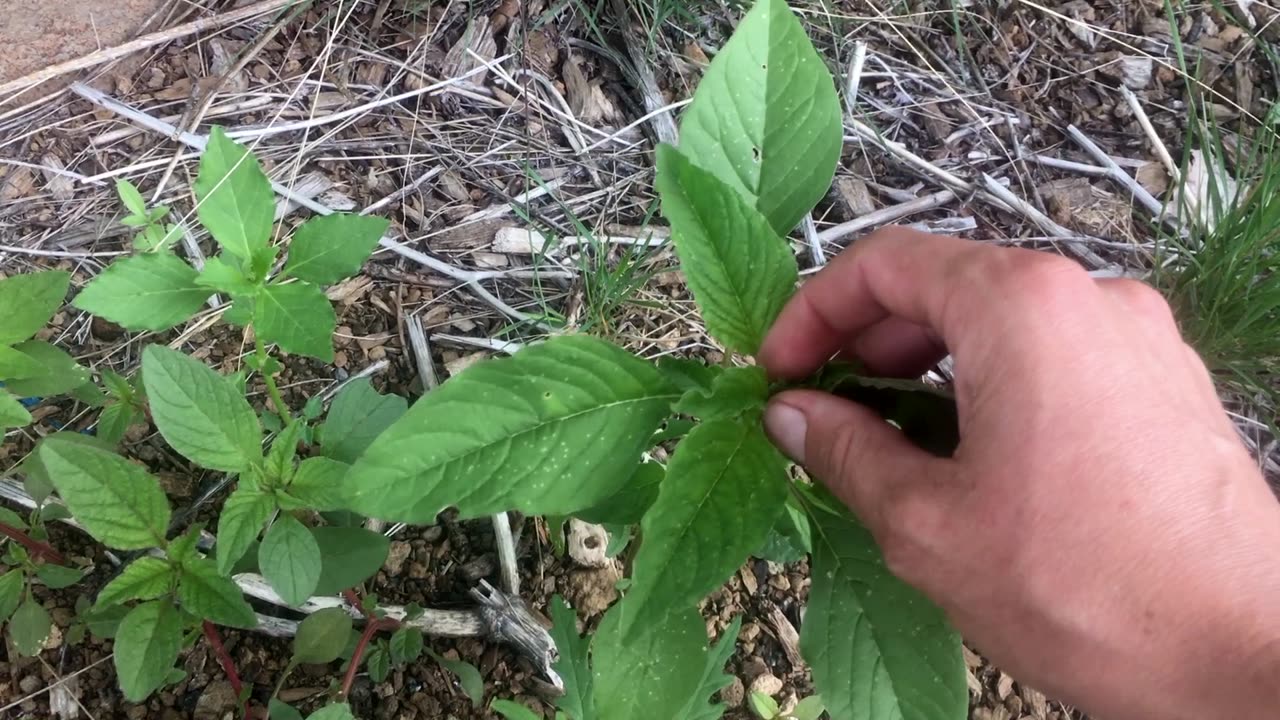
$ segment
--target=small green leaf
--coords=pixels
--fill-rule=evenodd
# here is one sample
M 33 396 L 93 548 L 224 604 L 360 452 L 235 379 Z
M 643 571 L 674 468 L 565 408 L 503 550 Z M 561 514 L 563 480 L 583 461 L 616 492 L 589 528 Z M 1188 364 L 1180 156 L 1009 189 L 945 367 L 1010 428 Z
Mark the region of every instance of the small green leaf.
M 390 672 L 390 655 L 384 640 L 375 645 L 368 651 L 365 661 L 366 669 L 371 680 L 375 683 L 380 683 L 386 680 Z
M 30 340 L 13 345 L 14 349 L 34 359 L 43 366 L 43 374 L 19 380 L 12 380 L 6 383 L 7 389 L 18 397 L 46 397 L 69 392 L 89 381 L 90 377 L 88 371 L 78 365 L 73 358 L 60 348 L 40 340 Z
M 294 419 L 274 439 L 266 458 L 267 476 L 286 482 L 292 478 L 294 471 L 294 460 L 297 454 L 297 448 L 306 427 L 305 423 Z
M 565 692 L 556 700 L 556 707 L 577 720 L 594 720 L 596 713 L 592 686 L 593 681 L 589 658 L 590 636 L 579 636 L 575 611 L 558 595 L 551 599 L 549 608 L 553 625 L 550 633 L 560 656 L 552 667 L 562 680 Z
M 520 351 L 516 356 L 476 364 L 420 400 L 362 454 L 347 481 L 351 491 L 350 508 L 365 515 L 389 520 L 428 523 L 447 505 L 455 505 L 464 519 L 512 509 L 528 514 L 567 514 L 593 505 L 613 495 L 623 485 L 674 399 L 674 391 L 651 365 L 606 342 L 585 336 L 560 336 Z
M 0 431 L 17 427 L 23 427 L 32 422 L 33 419 L 28 410 L 12 394 L 0 388 Z
M 218 543 L 215 548 L 218 553 L 218 573 L 228 574 L 236 563 L 261 532 L 275 510 L 275 498 L 262 489 L 241 479 L 241 484 L 227 499 L 218 518 Z
M 734 652 L 737 638 L 741 628 L 742 616 L 737 616 L 731 624 L 724 631 L 714 647 L 707 655 L 707 659 L 699 688 L 690 699 L 682 713 L 678 717 L 688 720 L 719 720 L 724 714 L 726 707 L 724 703 L 708 704 L 709 698 L 732 683 L 733 677 L 725 673 L 725 667 Z
M 160 345 L 150 345 L 143 352 L 144 381 L 154 421 L 166 441 L 182 455 L 203 467 L 230 472 L 242 472 L 261 457 L 261 429 L 254 411 L 232 382 L 193 358 Z
M 309 283 L 299 281 L 285 285 L 269 285 L 263 288 L 257 296 L 254 313 L 255 328 L 265 342 L 277 344 L 283 351 L 313 357 L 327 362 L 333 360 L 332 336 L 336 326 L 336 316 L 331 303 L 320 288 Z
M 818 720 L 825 711 L 825 706 L 820 697 L 821 696 L 811 696 L 800 700 L 796 706 L 787 716 L 788 720 Z
M 771 697 L 759 691 L 752 691 L 749 696 L 749 704 L 754 714 L 763 720 L 773 720 L 779 716 L 780 709 L 776 701 Z
M 121 201 L 127 210 L 134 215 L 141 216 L 148 215 L 145 201 L 137 188 L 130 181 L 123 179 L 116 180 L 116 189 Z
M 68 392 L 69 396 L 82 403 L 94 408 L 102 407 L 105 404 L 107 396 L 91 381 L 87 381 Z
M 483 703 L 484 687 L 484 681 L 478 669 L 473 665 L 464 661 L 448 659 L 429 649 L 428 654 L 440 664 L 456 676 L 462 689 L 470 700 L 473 708 L 477 708 Z
M 268 706 L 269 720 L 304 720 L 303 715 L 297 710 L 291 706 L 277 699 L 272 698 Z
M 397 665 L 415 661 L 423 653 L 424 645 L 422 631 L 416 628 L 403 626 L 394 632 L 389 642 L 392 661 Z
M 158 600 L 135 606 L 121 622 L 115 636 L 114 655 L 118 681 L 127 700 L 136 703 L 141 702 L 165 683 L 181 649 L 182 637 L 182 620 L 176 608 L 168 601 Z
M 244 294 L 234 296 L 232 304 L 223 314 L 223 320 L 236 327 L 246 327 L 253 322 L 255 301 L 255 295 Z
M 71 273 L 63 271 L 45 271 L 16 275 L 0 281 L 0 307 L 5 309 L 0 315 L 0 345 L 11 345 L 32 337 L 48 322 L 62 305 L 69 285 Z
M 680 130 L 681 151 L 701 167 L 728 183 L 765 217 L 776 234 L 787 235 L 828 191 L 842 149 L 842 112 L 829 71 L 784 0 L 761 0 L 744 18 L 708 68 L 682 118 Z
M 0 624 L 10 617 L 18 606 L 24 587 L 24 578 L 22 570 L 14 568 L 0 576 Z
M 709 391 L 693 390 L 686 393 L 674 407 L 674 412 L 699 418 L 704 421 L 737 416 L 748 411 L 762 409 L 769 395 L 769 384 L 763 367 L 731 367 L 718 375 Z
M 101 609 L 131 600 L 151 600 L 168 593 L 174 574 L 173 566 L 164 560 L 156 557 L 144 556 L 133 561 L 116 577 L 109 582 L 98 594 L 95 604 L 96 609 Z
M 224 626 L 242 628 L 254 628 L 258 621 L 253 609 L 244 599 L 238 586 L 230 579 L 220 574 L 213 561 L 201 558 L 183 562 L 178 585 L 178 599 L 184 609 L 199 618 Z
M 343 608 L 325 608 L 306 617 L 300 624 L 293 642 L 293 660 L 298 663 L 313 664 L 325 664 L 333 661 L 340 657 L 345 647 L 352 628 L 352 619 Z
M 108 546 L 122 550 L 144 549 L 163 545 L 170 516 L 170 508 L 158 480 L 141 467 L 115 454 L 90 445 L 68 440 L 62 437 L 50 436 L 41 443 L 37 451 L 52 483 L 74 516 L 91 535 Z
M 679 712 L 698 689 L 706 660 L 707 637 L 703 621 L 696 610 L 675 608 L 658 622 L 631 638 L 624 638 L 624 619 L 630 612 L 629 598 L 613 606 L 605 615 L 592 641 L 594 707 L 599 711 L 601 720 L 651 720 L 655 718 L 677 718 Z
M 157 220 L 153 220 L 137 234 L 133 240 L 133 248 L 143 253 L 160 253 L 170 248 L 182 238 L 181 229 L 174 225 L 162 223 Z
M 746 354 L 754 354 L 783 305 L 793 292 L 798 278 L 797 264 L 788 244 L 781 240 L 760 214 L 745 199 L 717 177 L 699 167 L 671 146 L 661 145 L 657 153 L 658 174 L 656 186 L 662 200 L 662 211 L 672 225 L 672 235 L 688 284 L 711 334 L 731 349 Z
M 359 378 L 351 382 L 339 392 L 333 401 L 320 434 L 320 443 L 325 456 L 349 464 L 354 463 L 361 453 L 387 428 L 406 413 L 409 404 L 404 398 L 394 395 L 382 395 L 375 391 L 367 378 Z
M 324 707 L 318 710 L 307 717 L 307 720 L 355 720 L 349 705 L 345 703 L 335 703 Z
M 129 427 L 142 419 L 141 414 L 136 411 L 132 405 L 117 400 L 104 407 L 99 416 L 96 433 L 97 437 L 113 445 L 118 445 L 125 435 Z
M 36 574 L 47 587 L 54 590 L 69 587 L 80 581 L 86 575 L 81 569 L 45 563 L 36 567 Z
M 196 551 L 205 523 L 199 522 L 189 527 L 186 531 L 171 541 L 165 550 L 169 560 L 175 563 L 181 564 L 190 562 L 201 556 Z
M 870 533 L 846 511 L 837 516 L 818 509 L 811 517 L 813 528 L 812 585 L 800 639 L 801 652 L 812 668 L 814 683 L 833 719 L 877 720 L 890 714 L 903 720 L 961 720 L 967 716 L 968 698 L 965 667 L 959 635 L 949 626 L 944 614 L 927 598 L 890 574 Z
M 197 212 L 200 221 L 222 248 L 242 261 L 248 261 L 267 248 L 273 226 L 274 210 L 274 196 L 267 178 L 255 157 L 244 147 L 229 138 L 221 128 L 214 127 L 200 162 L 200 170 L 193 187 L 198 201 Z
M 628 598 L 632 612 L 628 620 L 640 628 L 670 608 L 694 607 L 703 596 L 723 583 L 763 541 L 782 510 L 787 494 L 788 478 L 784 459 L 767 439 L 759 422 L 720 419 L 701 424 L 676 448 L 657 500 L 642 521 L 643 542 L 633 564 L 634 585 Z
M 281 506 L 287 510 L 303 508 L 325 511 L 338 510 L 345 507 L 345 478 L 350 466 L 343 463 L 323 457 L 313 457 L 302 461 L 280 501 Z
M 74 299 L 73 306 L 132 330 L 165 330 L 187 320 L 199 310 L 211 294 L 210 289 L 196 285 L 197 271 L 175 255 L 164 253 L 147 253 L 118 260 L 92 280 Z
M 659 359 L 657 363 L 658 369 L 675 387 L 684 392 L 696 389 L 709 392 L 715 380 L 724 371 L 723 367 L 707 365 L 704 361 L 666 356 Z
M 500 699 L 495 699 L 490 705 L 490 709 L 500 715 L 507 720 L 544 720 L 542 717 L 526 707 L 512 701 Z M 572 720 L 583 720 L 575 716 L 571 716 Z
M 13 614 L 9 624 L 9 635 L 20 656 L 34 657 L 40 652 L 53 627 L 52 619 L 47 611 L 34 597 L 29 596 L 26 600 Z
M 0 345 L 0 380 L 15 380 L 36 377 L 46 374 L 42 364 L 34 358 L 13 348 Z
M 627 483 L 617 494 L 596 506 L 574 513 L 575 517 L 590 523 L 616 525 L 625 525 L 638 524 L 645 513 L 657 498 L 660 486 L 665 475 L 665 469 L 662 465 L 652 462 L 642 462 L 636 467 Z
M 122 401 L 127 401 L 132 399 L 134 395 L 134 387 L 128 379 L 106 367 L 100 370 L 102 382 L 109 392 L 113 397 Z
M 293 606 L 301 605 L 314 593 L 321 575 L 322 558 L 321 550 L 311 532 L 291 515 L 280 515 L 267 531 L 259 548 L 259 565 L 265 578 L 286 603 Z
M 333 595 L 354 587 L 376 574 L 385 562 L 389 552 L 390 542 L 386 536 L 358 527 L 319 527 L 311 530 L 320 551 L 322 561 L 320 578 L 315 589 L 316 595 Z
M 341 213 L 313 217 L 298 228 L 289 247 L 288 258 L 284 271 L 288 275 L 320 285 L 334 284 L 358 272 L 388 228 L 389 222 L 384 218 Z
M 220 257 L 214 257 L 206 260 L 203 268 L 195 280 L 196 285 L 235 295 L 251 295 L 257 292 L 258 286 L 249 280 L 237 266 L 224 260 Z
M 811 551 L 810 528 L 808 517 L 803 511 L 795 507 L 793 499 L 789 498 L 784 513 L 780 516 L 761 547 L 753 555 L 773 562 L 782 563 L 796 562 Z

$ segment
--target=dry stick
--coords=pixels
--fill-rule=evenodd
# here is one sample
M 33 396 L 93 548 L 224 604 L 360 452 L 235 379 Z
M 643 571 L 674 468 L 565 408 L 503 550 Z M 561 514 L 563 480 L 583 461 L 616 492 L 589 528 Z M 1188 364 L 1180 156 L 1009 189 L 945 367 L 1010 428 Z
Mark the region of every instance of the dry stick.
M 1079 174 L 1096 177 L 1110 177 L 1110 171 L 1106 168 L 1032 153 L 1028 153 L 1023 159 L 1048 167 L 1065 170 Z
M 1176 218 L 1165 212 L 1165 206 L 1123 169 L 1104 151 L 1074 125 L 1068 125 L 1067 130 L 1070 137 L 1101 165 L 1107 169 L 1109 177 L 1129 190 L 1137 201 L 1141 204 L 1157 219 L 1179 232 L 1183 229 Z
M 925 196 L 874 211 L 853 220 L 831 227 L 816 236 L 821 243 L 837 243 L 850 235 L 870 227 L 892 222 L 907 216 L 939 207 L 953 201 L 957 196 L 952 190 L 943 190 Z
M 1181 172 L 1164 143 L 1158 135 L 1148 116 L 1135 93 L 1122 83 L 1119 88 L 1123 97 L 1130 107 L 1142 128 L 1151 142 L 1154 151 L 1164 165 L 1175 185 L 1180 183 Z
M 196 20 L 171 28 L 148 34 L 123 44 L 94 52 L 76 59 L 56 64 L 0 85 L 0 96 L 24 90 L 65 74 L 89 68 L 151 47 L 196 33 L 220 27 L 247 19 L 293 4 L 299 0 L 265 0 L 256 4 L 222 14 Z M 8 100 L 0 97 L 0 104 Z
M 479 284 L 482 280 L 504 277 L 515 277 L 514 271 L 473 271 L 462 269 L 402 245 L 389 234 L 378 241 L 382 247 L 466 284 L 479 297 L 504 314 L 518 321 L 531 323 L 549 332 L 550 327 L 506 304 Z M 95 89 L 79 83 L 73 83 L 70 90 L 95 104 L 129 119 L 149 129 L 169 136 L 191 147 L 202 150 L 208 142 L 206 137 L 189 133 L 180 132 L 172 125 L 118 101 Z M 304 196 L 277 182 L 271 181 L 273 191 L 320 215 L 328 215 L 336 212 L 330 208 Z
M 428 340 L 419 317 L 414 315 L 406 319 L 407 327 L 411 346 L 419 376 L 425 392 L 433 389 L 439 385 L 439 380 L 431 354 Z
M 1058 237 L 1081 237 L 1080 233 L 1074 232 L 1057 223 L 1042 212 L 1019 197 L 988 174 L 983 173 L 981 177 L 986 190 L 1011 207 L 1015 208 L 1048 234 Z M 1112 265 L 1083 244 L 1069 243 L 1066 247 L 1088 265 L 1090 269 L 1102 269 Z

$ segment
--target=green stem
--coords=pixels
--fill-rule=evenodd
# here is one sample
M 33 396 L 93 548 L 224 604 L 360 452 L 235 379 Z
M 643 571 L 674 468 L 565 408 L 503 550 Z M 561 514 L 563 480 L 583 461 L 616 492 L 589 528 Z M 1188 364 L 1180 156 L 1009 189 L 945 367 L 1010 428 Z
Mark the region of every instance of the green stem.
M 291 423 L 292 419 L 284 402 L 278 387 L 272 374 L 263 370 L 261 373 L 266 385 L 269 397 L 277 413 L 286 427 Z M 265 367 L 265 363 L 269 358 L 265 345 L 255 331 L 255 354 L 259 362 L 259 367 Z

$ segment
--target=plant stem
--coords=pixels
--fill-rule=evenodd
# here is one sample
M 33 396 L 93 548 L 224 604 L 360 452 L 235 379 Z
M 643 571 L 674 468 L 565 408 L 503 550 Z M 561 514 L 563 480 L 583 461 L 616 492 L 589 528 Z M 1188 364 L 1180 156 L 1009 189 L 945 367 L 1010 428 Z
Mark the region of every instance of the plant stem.
M 0 534 L 5 536 L 19 543 L 33 555 L 41 557 L 50 562 L 61 565 L 67 561 L 64 556 L 50 545 L 46 543 L 33 539 L 20 530 L 0 522 Z
M 206 619 L 202 625 L 203 633 L 228 679 L 237 698 L 241 703 L 242 716 L 248 718 L 248 699 L 243 696 L 243 685 L 236 668 L 234 662 L 226 650 L 216 626 Z
M 366 625 L 353 652 L 348 668 L 344 677 L 340 694 L 340 698 L 345 700 L 348 696 L 366 649 L 374 634 L 380 629 L 381 621 L 377 619 L 372 619 Z
M 271 401 L 277 413 L 286 427 L 291 423 L 292 419 L 284 402 L 278 387 L 272 374 L 265 371 L 260 371 L 265 383 Z M 265 367 L 265 361 L 269 359 L 264 343 L 255 331 L 255 354 L 259 362 L 260 367 Z

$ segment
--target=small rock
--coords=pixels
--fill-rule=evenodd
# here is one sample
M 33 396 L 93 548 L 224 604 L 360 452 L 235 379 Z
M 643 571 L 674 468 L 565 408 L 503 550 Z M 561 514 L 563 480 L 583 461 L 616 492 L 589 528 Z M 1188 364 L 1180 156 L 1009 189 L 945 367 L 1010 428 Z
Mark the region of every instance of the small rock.
M 394 576 L 399 575 L 402 570 L 405 563 L 412 551 L 412 547 L 409 543 L 401 541 L 394 541 L 390 543 L 388 555 L 383 567 L 389 575 Z
M 744 587 L 748 595 L 753 595 L 757 592 L 758 586 L 754 573 L 746 567 L 739 568 L 739 576 Z
M 972 716 L 973 720 L 1010 720 L 1009 711 L 1003 705 L 999 705 L 993 708 L 977 708 L 973 710 Z
M 791 588 L 791 583 L 785 575 L 778 574 L 771 577 L 769 581 L 769 585 L 776 590 L 780 592 L 788 592 Z
M 425 563 L 419 562 L 414 562 L 409 564 L 409 570 L 408 574 L 411 579 L 424 579 L 428 577 L 428 567 Z
M 127 717 L 131 720 L 145 720 L 148 714 L 148 710 L 145 704 L 131 706 L 127 711 Z
M 754 622 L 746 622 L 741 628 L 739 638 L 742 641 L 754 641 L 758 636 L 760 632 L 760 626 Z
M 753 679 L 749 688 L 750 692 L 759 692 L 774 698 L 783 688 L 783 681 L 770 673 L 766 672 Z
M 1012 691 L 1014 682 L 1012 677 L 1005 673 L 1001 672 L 1000 677 L 997 683 L 997 695 L 1002 701 L 1009 697 Z
M 733 677 L 731 683 L 727 686 L 719 691 L 720 700 L 726 704 L 729 708 L 735 708 L 740 706 L 745 698 L 745 690 L 744 685 L 741 679 L 737 677 Z
M 753 680 L 758 677 L 769 672 L 769 668 L 760 657 L 752 657 L 743 664 L 741 675 L 749 680 Z
M 238 699 L 229 682 L 225 681 L 216 681 L 209 684 L 201 694 L 196 703 L 194 714 L 195 720 L 220 720 L 227 714 L 234 711 L 238 703 Z
M 35 692 L 43 686 L 43 681 L 37 676 L 33 675 L 29 675 L 22 678 L 19 682 L 19 689 L 25 694 L 30 694 Z
M 604 567 L 574 571 L 568 576 L 568 587 L 565 593 L 572 605 L 588 618 L 604 612 L 618 597 L 616 585 L 621 576 L 615 565 L 611 564 Z
M 1152 57 L 1136 56 L 1127 56 L 1120 59 L 1121 80 L 1124 85 L 1132 90 L 1139 90 L 1147 88 L 1150 84 L 1154 65 Z

